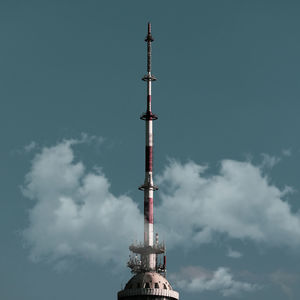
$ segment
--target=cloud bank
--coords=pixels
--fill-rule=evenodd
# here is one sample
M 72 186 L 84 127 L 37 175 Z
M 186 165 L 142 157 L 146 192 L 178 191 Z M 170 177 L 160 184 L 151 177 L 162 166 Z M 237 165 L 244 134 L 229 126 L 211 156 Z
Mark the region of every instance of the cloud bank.
M 175 274 L 171 274 L 171 277 L 174 281 L 177 287 L 183 290 L 191 292 L 199 292 L 212 291 L 220 293 L 223 297 L 237 296 L 245 292 L 253 292 L 259 289 L 258 285 L 240 281 L 234 279 L 232 274 L 228 268 L 221 267 L 214 271 L 210 271 L 203 268 L 199 267 L 190 266 L 182 269 L 179 273 Z
M 30 251 L 31 258 L 36 261 L 42 260 L 60 262 L 69 257 L 79 257 L 102 263 L 113 261 L 117 264 L 124 263 L 128 253 L 128 246 L 133 238 L 142 238 L 143 216 L 136 203 L 126 195 L 115 196 L 110 190 L 110 182 L 99 168 L 89 172 L 82 162 L 75 160 L 73 149 L 75 144 L 85 142 L 81 140 L 66 140 L 52 147 L 44 147 L 33 159 L 31 168 L 26 176 L 22 193 L 35 201 L 29 212 L 29 224 L 23 234 Z M 159 193 L 160 203 L 155 209 L 158 222 L 155 229 L 162 234 L 169 248 L 180 245 L 197 245 L 214 241 L 215 235 L 223 235 L 233 239 L 245 239 L 270 246 L 299 247 L 300 241 L 300 222 L 299 213 L 292 213 L 289 204 L 284 199 L 290 189 L 281 190 L 270 182 L 259 167 L 250 163 L 231 160 L 222 160 L 219 172 L 214 175 L 206 175 L 207 168 L 193 162 L 183 163 L 173 160 L 168 163 L 158 180 L 161 189 Z M 238 253 L 231 253 L 231 257 L 237 257 Z
M 110 183 L 103 173 L 99 170 L 88 172 L 82 162 L 75 162 L 72 147 L 79 141 L 73 140 L 66 140 L 55 146 L 42 149 L 41 153 L 37 154 L 33 160 L 31 170 L 26 176 L 23 192 L 25 196 L 36 201 L 29 214 L 29 226 L 24 232 L 24 236 L 31 249 L 31 258 L 36 261 L 43 259 L 58 262 L 69 256 L 77 256 L 102 263 L 113 261 L 117 264 L 125 262 L 130 238 L 138 236 L 138 226 L 144 222 L 135 202 L 125 195 L 115 196 L 110 192 Z
M 264 175 L 259 167 L 247 162 L 242 162 L 231 160 L 223 160 L 218 174 L 205 176 L 206 167 L 190 162 L 183 164 L 173 159 L 159 177 L 161 204 L 157 209 L 158 219 L 163 232 L 168 233 L 169 241 L 174 244 L 182 244 L 187 241 L 193 244 L 207 243 L 212 241 L 216 234 L 222 234 L 235 239 L 248 239 L 258 243 L 273 246 L 300 247 L 300 221 L 299 214 L 292 213 L 290 206 L 284 199 L 291 190 L 289 187 L 282 190 L 270 183 L 268 177 Z

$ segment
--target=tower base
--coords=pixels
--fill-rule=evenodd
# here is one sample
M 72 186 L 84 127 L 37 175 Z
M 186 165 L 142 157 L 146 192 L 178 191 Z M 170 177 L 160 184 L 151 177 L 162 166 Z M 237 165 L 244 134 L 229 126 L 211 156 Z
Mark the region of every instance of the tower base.
M 170 284 L 167 279 L 158 273 L 154 272 L 142 272 L 137 274 L 130 279 L 126 285 L 124 289 L 118 292 L 118 300 L 179 300 L 179 293 L 173 290 Z

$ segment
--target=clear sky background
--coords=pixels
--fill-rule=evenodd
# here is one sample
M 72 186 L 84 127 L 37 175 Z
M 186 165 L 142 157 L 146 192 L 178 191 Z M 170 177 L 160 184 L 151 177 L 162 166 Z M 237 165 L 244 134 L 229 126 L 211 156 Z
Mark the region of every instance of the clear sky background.
M 143 194 L 137 190 L 144 178 L 144 123 L 138 119 L 146 104 L 146 86 L 140 79 L 146 71 L 146 24 L 150 19 L 153 30 L 153 74 L 158 78 L 153 87 L 153 111 L 160 117 L 155 123 L 155 180 L 161 189 L 155 195 L 155 225 L 168 249 L 168 278 L 184 300 L 253 299 L 262 300 L 300 299 L 300 256 L 299 177 L 300 150 L 299 133 L 300 5 L 298 1 L 226 0 L 190 1 L 29 1 L 1 0 L 0 5 L 0 108 L 1 155 L 0 298 L 5 300 L 116 299 L 118 292 L 131 276 L 126 266 L 129 242 L 141 237 Z

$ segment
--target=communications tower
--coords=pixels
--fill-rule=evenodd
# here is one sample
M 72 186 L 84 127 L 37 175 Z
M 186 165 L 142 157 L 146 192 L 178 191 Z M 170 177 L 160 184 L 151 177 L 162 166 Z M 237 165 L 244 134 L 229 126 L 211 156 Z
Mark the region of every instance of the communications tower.
M 128 266 L 134 275 L 128 282 L 123 290 L 118 292 L 118 300 L 179 300 L 179 293 L 173 290 L 170 284 L 166 278 L 166 267 L 165 244 L 159 242 L 157 233 L 154 241 L 153 214 L 153 192 L 158 189 L 153 182 L 153 121 L 157 119 L 156 115 L 152 113 L 151 106 L 151 92 L 152 82 L 156 80 L 151 71 L 151 44 L 154 40 L 151 33 L 151 24 L 148 22 L 148 32 L 145 40 L 147 43 L 147 74 L 141 79 L 147 83 L 147 107 L 146 112 L 139 118 L 145 121 L 146 136 L 145 157 L 145 177 L 144 184 L 138 188 L 144 192 L 144 242 L 132 244 L 129 248 L 131 252 L 130 258 L 128 262 Z

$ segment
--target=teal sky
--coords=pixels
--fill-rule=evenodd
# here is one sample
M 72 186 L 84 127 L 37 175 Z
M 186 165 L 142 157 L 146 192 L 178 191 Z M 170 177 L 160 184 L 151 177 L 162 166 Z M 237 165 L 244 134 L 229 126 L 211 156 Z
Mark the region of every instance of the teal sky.
M 155 194 L 155 221 L 161 237 L 166 240 L 168 252 L 168 279 L 180 293 L 182 299 L 250 299 L 265 300 L 298 299 L 300 294 L 300 219 L 299 215 L 300 111 L 299 71 L 300 67 L 300 5 L 297 1 L 231 0 L 183 1 L 14 1 L 0 1 L 0 75 L 1 189 L 0 298 L 8 300 L 116 299 L 118 292 L 131 276 L 125 265 L 128 257 L 127 244 L 138 236 L 143 196 L 137 189 L 144 177 L 144 123 L 138 119 L 146 104 L 146 86 L 140 79 L 146 71 L 146 46 L 144 40 L 147 22 L 151 20 L 153 33 L 153 73 L 159 80 L 153 84 L 153 111 L 159 118 L 154 127 L 156 181 L 161 189 Z

